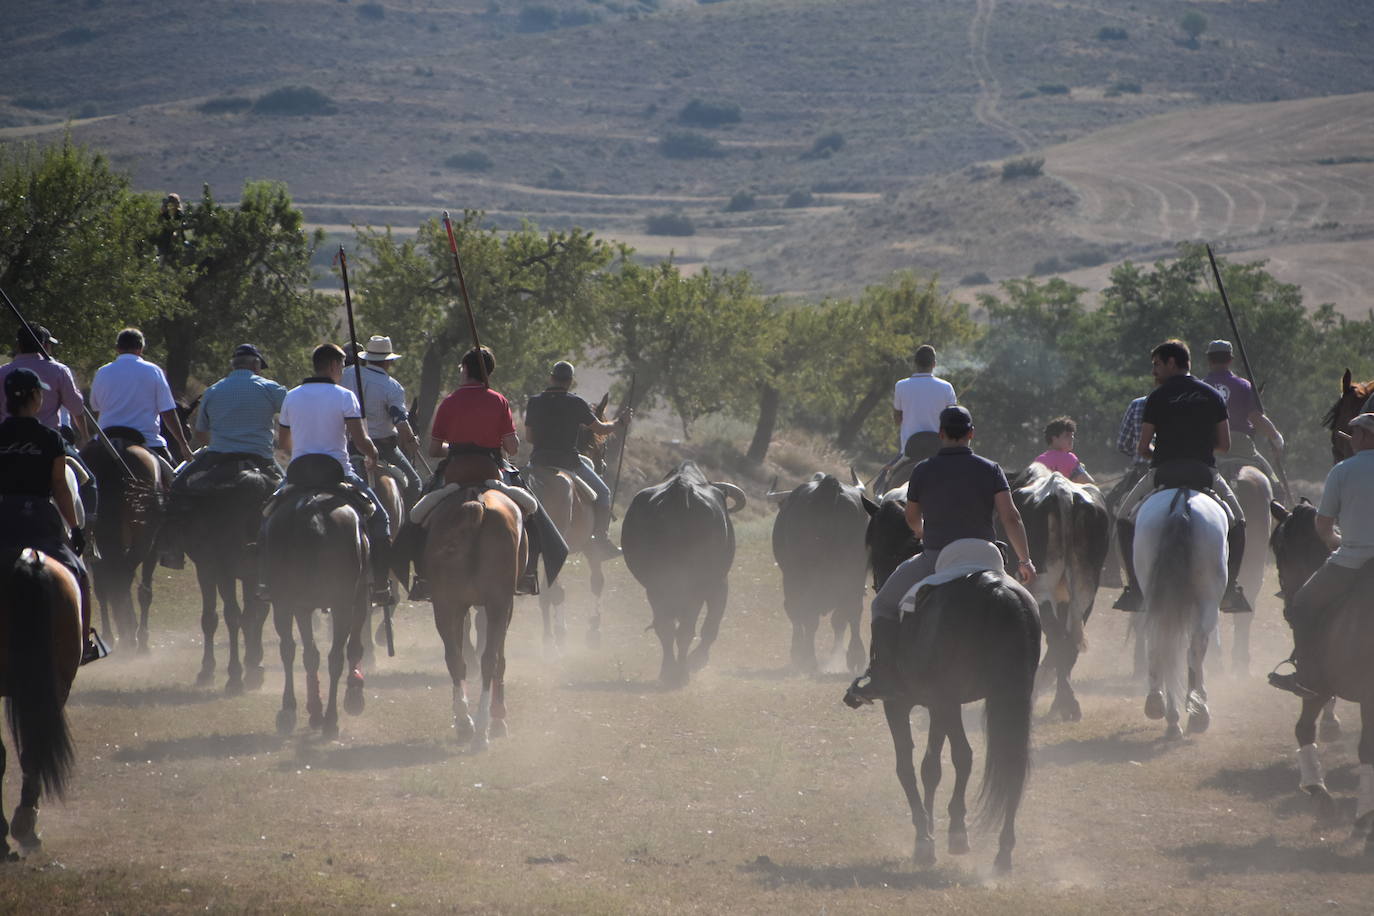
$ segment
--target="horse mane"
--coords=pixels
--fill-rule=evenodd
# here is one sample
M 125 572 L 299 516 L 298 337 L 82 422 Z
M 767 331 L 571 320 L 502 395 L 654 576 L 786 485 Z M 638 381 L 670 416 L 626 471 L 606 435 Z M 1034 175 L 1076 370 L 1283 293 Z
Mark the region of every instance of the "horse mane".
M 1339 430 L 1338 422 L 1341 407 L 1346 404 L 1348 400 L 1353 400 L 1362 405 L 1374 392 L 1374 380 L 1370 380 L 1363 383 L 1352 384 L 1350 388 L 1344 391 L 1322 418 L 1322 426 L 1334 432 Z

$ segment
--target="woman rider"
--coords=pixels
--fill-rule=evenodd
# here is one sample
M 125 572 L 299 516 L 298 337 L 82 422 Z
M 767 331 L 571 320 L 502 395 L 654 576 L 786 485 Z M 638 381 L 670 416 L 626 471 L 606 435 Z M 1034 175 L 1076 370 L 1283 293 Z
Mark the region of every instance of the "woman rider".
M 85 643 L 82 664 L 103 657 L 92 638 L 90 623 L 90 587 L 87 573 L 78 553 L 82 546 L 74 493 L 68 482 L 64 444 L 60 433 L 37 420 L 48 385 L 29 369 L 15 369 L 4 379 L 4 394 L 8 416 L 0 425 L 0 552 L 6 553 L 25 548 L 37 548 L 69 568 L 78 581 L 81 597 L 81 616 Z M 71 531 L 74 542 L 69 542 L 67 531 Z

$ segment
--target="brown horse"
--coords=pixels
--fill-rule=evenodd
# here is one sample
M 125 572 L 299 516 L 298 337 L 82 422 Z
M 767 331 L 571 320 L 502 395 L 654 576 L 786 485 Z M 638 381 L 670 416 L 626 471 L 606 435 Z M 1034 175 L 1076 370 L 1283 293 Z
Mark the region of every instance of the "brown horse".
M 116 457 L 104 443 L 92 440 L 81 452 L 83 460 L 95 476 L 100 498 L 100 509 L 93 534 L 101 556 L 92 563 L 91 575 L 95 598 L 99 603 L 104 632 L 117 632 L 120 646 L 135 643 L 138 653 L 148 652 L 148 620 L 152 597 L 152 582 L 157 563 L 156 543 L 163 519 L 161 507 L 163 492 L 170 483 L 163 463 L 143 445 L 120 438 L 116 430 L 112 440 L 121 457 Z M 139 616 L 135 624 L 130 588 L 140 565 L 142 569 L 138 590 Z M 111 629 L 111 615 L 116 627 Z
M 25 852 L 36 850 L 42 844 L 36 832 L 39 794 L 61 797 L 73 762 L 73 752 L 64 706 L 82 656 L 83 644 L 78 586 L 75 577 L 60 562 L 34 549 L 24 549 L 16 555 L 12 551 L 4 557 L 0 582 L 0 696 L 9 697 L 8 718 L 22 769 L 21 799 L 8 826 L 0 809 L 0 859 L 15 858 L 5 838 L 7 831 Z M 5 773 L 5 750 L 0 743 L 0 781 Z
M 1323 418 L 1323 425 L 1330 430 L 1333 464 L 1351 457 L 1353 453 L 1350 440 L 1349 421 L 1363 411 L 1364 404 L 1374 392 L 1374 379 L 1357 385 L 1352 383 L 1352 372 L 1347 368 L 1342 377 L 1342 388 L 1340 397 Z
M 471 739 L 473 750 L 486 749 L 488 738 L 507 735 L 504 695 L 505 641 L 512 615 L 516 582 L 528 554 L 519 507 L 500 491 L 481 489 L 457 473 L 458 465 L 451 462 L 445 479 L 466 485 L 435 507 L 426 521 L 429 530 L 425 550 L 426 567 L 430 572 L 435 625 L 444 644 L 445 661 L 452 679 L 455 738 L 461 742 Z M 486 618 L 486 634 L 481 656 L 481 693 L 476 721 L 470 716 L 466 692 L 466 664 L 463 653 L 468 614 L 474 604 L 483 607 Z
M 407 510 L 405 503 L 403 487 L 389 465 L 379 465 L 373 489 L 379 501 L 386 511 L 391 521 L 391 529 L 393 542 L 398 532 Z M 375 661 L 375 646 L 379 643 L 387 646 L 389 654 L 394 654 L 386 636 L 387 621 L 392 619 L 398 602 L 399 582 L 392 586 L 390 603 L 384 610 L 385 620 L 376 628 L 375 637 L 371 626 L 372 608 L 370 600 L 367 606 L 364 630 L 364 663 L 370 665 Z
M 320 728 L 327 739 L 338 735 L 337 693 L 347 651 L 349 672 L 343 708 L 355 716 L 363 711 L 362 635 L 368 602 L 368 544 L 359 512 L 340 494 L 331 490 L 303 488 L 295 495 L 287 496 L 268 518 L 265 543 L 267 583 L 270 589 L 285 678 L 282 707 L 276 720 L 279 733 L 290 734 L 296 723 L 293 669 L 296 648 L 292 630 L 293 622 L 300 633 L 306 678 L 306 705 L 311 728 Z M 314 609 L 329 610 L 333 628 L 329 660 L 330 687 L 327 707 L 322 707 L 319 677 L 320 653 L 314 642 L 312 619 Z

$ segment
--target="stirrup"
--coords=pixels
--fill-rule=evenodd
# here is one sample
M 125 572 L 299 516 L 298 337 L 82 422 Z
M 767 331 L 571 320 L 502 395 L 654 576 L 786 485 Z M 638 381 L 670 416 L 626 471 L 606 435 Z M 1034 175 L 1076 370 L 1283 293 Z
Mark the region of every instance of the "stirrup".
M 408 591 L 408 598 L 412 601 L 419 601 L 430 600 L 433 596 L 428 581 L 419 575 L 415 575 Z
M 1253 613 L 1253 608 L 1245 595 L 1242 587 L 1237 582 L 1233 587 L 1229 587 L 1223 595 L 1219 610 L 1224 613 Z
M 1277 664 L 1275 669 L 1268 674 L 1267 679 L 1270 686 L 1290 692 L 1304 699 L 1316 699 L 1323 695 L 1307 687 L 1298 680 L 1298 676 L 1295 659 L 1291 656 Z M 1291 672 L 1280 674 L 1277 669 L 1286 664 L 1293 665 L 1295 670 Z
M 1113 605 L 1113 609 L 1129 612 L 1137 612 L 1143 610 L 1143 594 L 1139 589 L 1127 586 Z
M 110 654 L 110 650 L 96 630 L 91 628 L 83 647 L 83 656 L 79 664 L 84 665 L 105 658 Z

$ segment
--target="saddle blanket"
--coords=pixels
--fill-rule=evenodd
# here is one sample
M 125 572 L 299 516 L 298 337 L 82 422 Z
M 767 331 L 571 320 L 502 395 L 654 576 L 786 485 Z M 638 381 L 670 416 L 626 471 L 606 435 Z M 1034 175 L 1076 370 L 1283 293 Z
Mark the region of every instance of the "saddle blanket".
M 422 497 L 410 511 L 409 518 L 414 523 L 423 526 L 437 506 L 457 493 L 471 487 L 459 484 L 448 484 L 443 487 Z M 508 485 L 500 481 L 492 479 L 484 481 L 481 488 L 485 490 L 498 490 L 514 501 L 526 518 L 531 515 L 538 509 L 538 503 L 534 496 L 525 489 Z
M 955 540 L 941 550 L 936 563 L 936 572 L 917 582 L 899 602 L 902 616 L 912 613 L 925 596 L 922 591 L 983 571 L 995 571 L 1005 575 L 1003 557 L 997 546 L 991 542 L 975 538 Z

